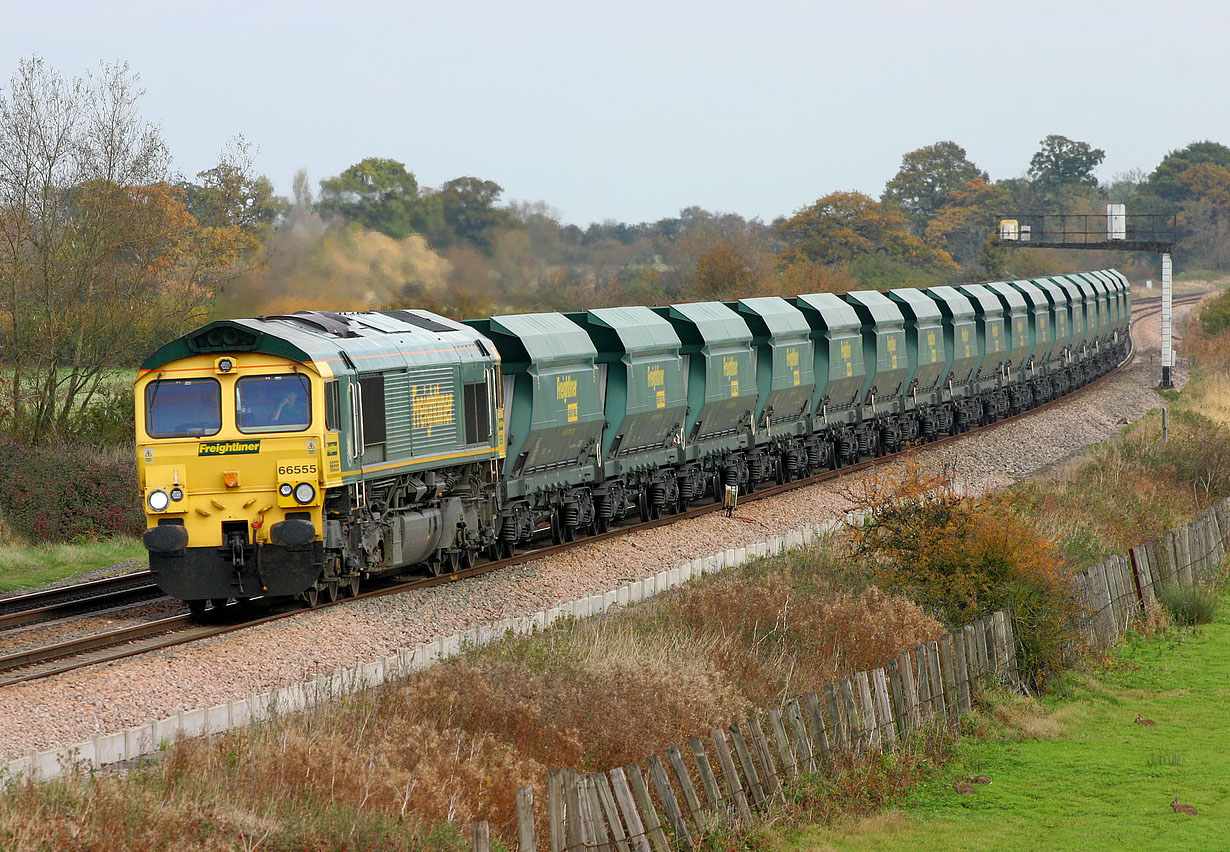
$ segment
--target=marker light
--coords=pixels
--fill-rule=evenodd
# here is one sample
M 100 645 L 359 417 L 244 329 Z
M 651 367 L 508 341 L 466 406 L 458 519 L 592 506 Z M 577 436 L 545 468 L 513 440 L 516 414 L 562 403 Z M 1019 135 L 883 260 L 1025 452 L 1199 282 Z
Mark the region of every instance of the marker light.
M 310 504 L 315 499 L 316 493 L 314 486 L 309 483 L 306 482 L 297 484 L 294 489 L 294 496 L 296 501 L 303 505 Z
M 150 509 L 155 512 L 162 512 L 169 506 L 170 498 L 166 491 L 160 489 L 156 489 L 149 494 L 147 498 L 147 503 Z
M 293 487 L 288 483 L 282 483 L 279 487 L 279 494 L 284 497 L 290 497 L 293 492 Z

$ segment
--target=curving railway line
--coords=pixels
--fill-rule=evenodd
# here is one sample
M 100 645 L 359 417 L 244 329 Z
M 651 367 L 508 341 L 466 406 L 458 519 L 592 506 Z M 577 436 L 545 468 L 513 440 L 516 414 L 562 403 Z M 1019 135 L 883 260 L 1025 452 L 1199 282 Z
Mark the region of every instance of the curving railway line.
M 0 687 L 52 676 L 93 664 L 115 660 L 289 618 L 304 612 L 302 605 L 287 602 L 253 615 L 253 607 L 234 605 L 210 610 L 206 619 L 184 613 L 0 655 Z M 148 570 L 0 600 L 0 636 L 24 626 L 50 624 L 82 615 L 165 599 L 154 584 Z M 523 552 L 509 558 L 486 562 L 443 575 L 384 580 L 370 590 L 344 595 L 339 600 L 319 603 L 321 608 L 448 583 L 546 557 L 578 547 L 721 510 L 721 504 L 712 503 L 650 521 L 631 523 L 582 539 Z M 1061 398 L 967 432 L 931 441 L 927 448 L 948 443 L 1019 420 L 1074 399 L 1109 380 L 1132 363 L 1137 355 L 1134 346 L 1122 363 L 1103 376 Z M 870 459 L 809 477 L 762 489 L 740 498 L 740 502 L 764 499 L 894 460 L 899 454 Z M 1160 312 L 1160 297 L 1135 300 L 1131 325 Z M 1174 297 L 1174 304 L 1191 304 L 1205 296 L 1205 292 Z

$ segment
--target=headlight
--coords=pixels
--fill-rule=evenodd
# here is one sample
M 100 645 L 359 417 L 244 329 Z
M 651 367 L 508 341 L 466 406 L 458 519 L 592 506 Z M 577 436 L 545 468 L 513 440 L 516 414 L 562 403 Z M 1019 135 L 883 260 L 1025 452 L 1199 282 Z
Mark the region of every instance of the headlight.
M 290 497 L 293 492 L 293 487 L 288 483 L 284 483 L 279 486 L 279 494 L 283 497 Z
M 294 497 L 297 502 L 303 505 L 310 504 L 315 499 L 316 493 L 314 486 L 309 483 L 303 482 L 294 487 Z
M 178 501 L 182 500 L 184 495 L 182 489 L 178 488 L 173 488 L 170 493 L 170 497 L 172 501 Z
M 149 494 L 147 498 L 147 503 L 150 509 L 155 512 L 162 512 L 167 508 L 170 502 L 170 498 L 166 491 L 160 489 L 156 489 Z

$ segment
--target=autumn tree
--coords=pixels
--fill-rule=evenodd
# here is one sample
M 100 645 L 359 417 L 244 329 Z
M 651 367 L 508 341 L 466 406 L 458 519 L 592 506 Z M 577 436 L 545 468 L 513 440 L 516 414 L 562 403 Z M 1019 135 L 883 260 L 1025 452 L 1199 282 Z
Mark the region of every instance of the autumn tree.
M 1039 151 L 1031 158 L 1028 173 L 1030 180 L 1044 188 L 1053 189 L 1072 184 L 1096 187 L 1098 182 L 1092 171 L 1104 160 L 1105 151 L 1094 148 L 1087 143 L 1069 139 L 1061 135 L 1051 134 L 1042 140 Z
M 901 166 L 897 173 L 886 185 L 882 200 L 898 205 L 909 217 L 912 231 L 916 234 L 922 234 L 929 220 L 947 201 L 949 197 L 973 180 L 978 179 L 986 183 L 988 175 L 967 159 L 965 149 L 953 141 L 942 141 L 907 153 L 903 156 Z
M 108 368 L 132 363 L 158 342 L 183 330 L 210 297 L 198 278 L 214 261 L 199 254 L 192 240 L 198 225 L 187 209 L 183 190 L 170 184 L 168 150 L 158 130 L 138 114 L 138 77 L 123 64 L 105 65 L 83 79 L 66 80 L 40 58 L 21 60 L 0 100 L 0 356 L 9 372 L 0 391 L 0 409 L 12 434 L 35 441 L 71 433 L 72 422 L 99 394 Z
M 985 271 L 995 274 L 999 269 L 985 269 L 985 262 L 997 256 L 993 253 L 987 253 L 986 249 L 994 234 L 998 215 L 1011 207 L 1011 194 L 1003 187 L 987 183 L 983 177 L 976 177 L 950 193 L 945 202 L 934 214 L 926 226 L 925 239 L 932 246 L 944 249 L 959 263 L 967 267 L 977 263 Z
M 1182 202 L 1187 197 L 1187 189 L 1179 182 L 1179 176 L 1193 166 L 1207 164 L 1230 168 L 1230 147 L 1211 141 L 1193 142 L 1185 148 L 1169 152 L 1149 176 L 1146 185 L 1149 192 L 1165 200 L 1176 203 Z
M 1179 215 L 1179 224 L 1184 251 L 1193 265 L 1220 270 L 1230 270 L 1230 168 L 1204 161 L 1188 168 L 1175 177 L 1175 188 L 1184 198 Z
M 784 245 L 778 261 L 786 265 L 802 262 L 817 263 L 833 266 L 852 263 L 865 256 L 878 254 L 908 266 L 945 273 L 955 271 L 957 267 L 952 258 L 945 250 L 928 245 L 923 239 L 910 233 L 904 216 L 895 205 L 885 205 L 859 192 L 837 192 L 824 197 L 776 225 L 774 230 Z

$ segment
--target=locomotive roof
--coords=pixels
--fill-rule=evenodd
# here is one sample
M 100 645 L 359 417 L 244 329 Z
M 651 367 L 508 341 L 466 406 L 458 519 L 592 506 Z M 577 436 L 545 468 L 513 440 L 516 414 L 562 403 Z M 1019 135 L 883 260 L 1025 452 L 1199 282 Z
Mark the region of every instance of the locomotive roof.
M 166 344 L 149 356 L 141 366 L 142 370 L 155 370 L 169 362 L 199 354 L 228 354 L 240 352 L 256 352 L 285 357 L 305 364 L 317 362 L 342 362 L 353 368 L 356 359 L 363 359 L 365 368 L 378 369 L 388 366 L 403 366 L 416 355 L 434 354 L 444 351 L 475 354 L 481 357 L 495 357 L 494 347 L 480 334 L 464 324 L 426 311 L 390 310 L 384 311 L 341 313 L 318 311 L 303 311 L 291 314 L 216 321 Z

